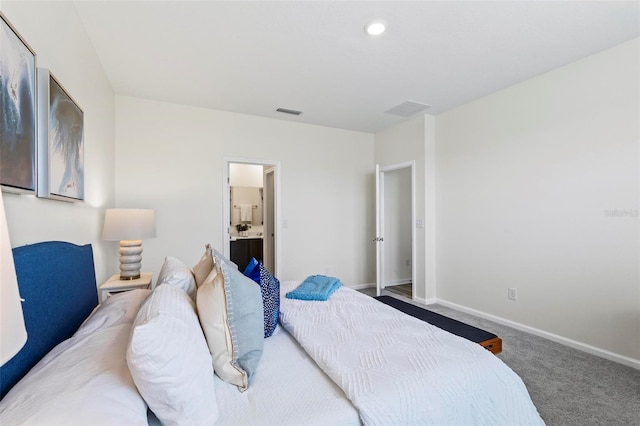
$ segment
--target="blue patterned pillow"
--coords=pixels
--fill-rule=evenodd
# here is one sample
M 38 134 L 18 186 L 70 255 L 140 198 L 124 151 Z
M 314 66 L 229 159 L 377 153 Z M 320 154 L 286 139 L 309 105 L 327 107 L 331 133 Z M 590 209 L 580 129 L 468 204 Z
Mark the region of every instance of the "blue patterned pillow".
M 264 317 L 264 337 L 266 338 L 271 336 L 276 329 L 279 317 L 280 297 L 280 281 L 272 275 L 261 263 L 259 263 L 260 279 L 259 283 L 262 294 Z
M 252 257 L 244 271 L 243 274 L 257 283 L 260 284 L 260 270 L 259 266 L 258 266 L 260 262 L 253 257 Z

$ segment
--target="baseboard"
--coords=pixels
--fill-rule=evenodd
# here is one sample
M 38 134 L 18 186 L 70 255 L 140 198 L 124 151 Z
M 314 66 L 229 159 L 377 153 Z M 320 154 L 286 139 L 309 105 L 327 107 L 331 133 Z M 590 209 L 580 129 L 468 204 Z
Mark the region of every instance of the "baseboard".
M 365 284 L 360 284 L 350 285 L 346 286 L 348 287 L 355 290 L 360 290 L 368 288 L 375 288 L 377 284 L 373 283 L 363 283 Z
M 421 303 L 425 305 L 437 303 L 437 299 L 426 299 L 418 297 L 416 297 L 413 299 L 416 303 L 417 302 Z
M 440 304 L 446 307 L 487 319 L 506 326 L 536 335 L 590 354 L 622 364 L 640 370 L 640 360 L 635 359 L 596 347 L 570 339 L 525 325 L 493 315 L 440 299 L 430 299 L 424 304 Z

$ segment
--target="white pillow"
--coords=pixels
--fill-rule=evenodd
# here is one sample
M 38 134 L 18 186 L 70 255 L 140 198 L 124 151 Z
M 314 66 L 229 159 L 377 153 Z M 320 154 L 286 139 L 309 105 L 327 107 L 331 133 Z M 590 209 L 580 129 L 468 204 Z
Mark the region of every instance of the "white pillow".
M 125 357 L 133 320 L 141 304 L 149 294 L 150 290 L 134 290 L 114 295 L 98 306 L 91 315 L 71 338 L 61 343 L 45 356 L 0 402 L 0 425 L 24 424 L 47 425 L 147 425 L 147 406 L 138 392 L 129 372 Z
M 237 386 L 240 391 L 246 390 L 258 366 L 264 345 L 264 327 L 262 297 L 260 287 L 253 281 L 245 276 L 229 263 L 222 255 L 214 251 L 215 266 L 205 281 L 198 289 L 197 304 L 199 317 L 211 355 L 215 373 L 223 380 Z
M 213 371 L 211 357 L 195 311 L 194 303 L 182 289 L 165 285 L 156 288 L 140 309 L 134 323 L 126 356 L 128 365 L 135 383 L 149 407 L 163 424 L 168 425 L 186 424 L 193 425 L 212 425 L 218 416 L 213 377 Z
M 186 292 L 193 301 L 195 301 L 197 289 L 193 273 L 181 260 L 167 255 L 160 271 L 157 282 L 156 287 L 165 284 L 180 288 Z

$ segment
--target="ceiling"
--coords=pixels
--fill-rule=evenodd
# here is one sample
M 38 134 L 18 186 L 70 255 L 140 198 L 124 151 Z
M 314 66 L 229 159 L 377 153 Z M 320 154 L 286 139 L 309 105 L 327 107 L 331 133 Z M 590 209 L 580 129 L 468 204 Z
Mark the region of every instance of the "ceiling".
M 493 1 L 253 1 L 76 1 L 75 5 L 115 93 L 137 97 L 373 133 L 406 119 L 384 112 L 408 100 L 430 105 L 426 112 L 434 115 L 639 36 L 640 26 L 640 2 L 591 1 Z M 367 36 L 364 25 L 375 19 L 385 20 L 388 30 L 380 37 Z M 276 112 L 278 107 L 304 111 L 298 117 Z

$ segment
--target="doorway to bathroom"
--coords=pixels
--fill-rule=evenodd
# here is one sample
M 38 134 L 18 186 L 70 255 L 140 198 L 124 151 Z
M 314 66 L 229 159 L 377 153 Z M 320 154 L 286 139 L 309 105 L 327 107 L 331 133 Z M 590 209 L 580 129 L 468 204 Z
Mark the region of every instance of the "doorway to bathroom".
M 278 224 L 278 217 L 280 202 L 280 163 L 275 161 L 229 157 L 224 157 L 223 231 L 225 256 L 238 265 L 239 270 L 243 271 L 252 257 L 262 262 L 267 269 L 276 276 L 280 276 L 280 232 Z
M 415 182 L 414 161 L 382 167 L 376 166 L 376 236 L 374 240 L 376 244 L 376 291 L 378 296 L 384 289 L 411 299 L 415 298 L 415 278 L 416 274 L 415 263 Z

